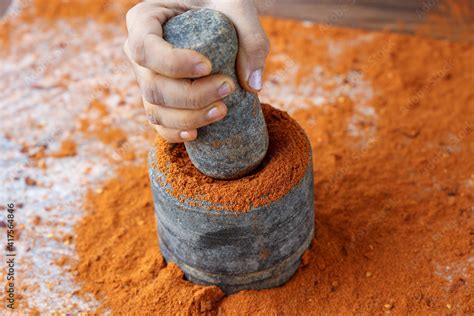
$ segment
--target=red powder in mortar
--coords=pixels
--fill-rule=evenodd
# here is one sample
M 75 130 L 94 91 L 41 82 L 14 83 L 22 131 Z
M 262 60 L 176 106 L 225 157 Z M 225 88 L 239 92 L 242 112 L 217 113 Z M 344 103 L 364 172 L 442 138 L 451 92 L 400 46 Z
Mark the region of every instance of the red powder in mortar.
M 226 181 L 213 179 L 199 172 L 192 164 L 187 154 L 183 144 L 170 144 L 158 137 L 155 149 L 157 163 L 155 167 L 164 173 L 168 184 L 172 186 L 171 194 L 180 199 L 197 197 L 201 200 L 221 205 L 221 208 L 227 210 L 242 211 L 268 204 L 282 197 L 292 189 L 303 177 L 307 169 L 310 156 L 310 144 L 303 130 L 288 114 L 274 108 L 263 103 L 262 108 L 267 125 L 269 136 L 269 148 L 265 159 L 256 171 L 249 175 L 236 180 Z

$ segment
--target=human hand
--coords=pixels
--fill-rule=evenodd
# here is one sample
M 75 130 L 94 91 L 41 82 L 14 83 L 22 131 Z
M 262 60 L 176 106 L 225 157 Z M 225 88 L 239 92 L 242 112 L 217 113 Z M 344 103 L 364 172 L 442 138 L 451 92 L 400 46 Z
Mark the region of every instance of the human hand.
M 190 9 L 201 8 L 209 8 L 224 13 L 235 25 L 239 39 L 239 50 L 236 63 L 238 78 L 241 86 L 248 91 L 255 92 L 261 90 L 263 68 L 269 48 L 268 40 L 259 22 L 258 13 L 253 1 L 247 0 L 224 1 L 214 0 L 166 1 L 156 0 L 139 3 L 127 12 L 127 25 L 129 36 L 125 44 L 124 49 L 134 68 L 143 98 L 143 103 L 151 124 L 158 133 L 169 142 L 178 142 L 191 141 L 197 137 L 197 128 L 216 122 L 225 117 L 228 109 L 221 99 L 235 91 L 235 84 L 230 77 L 218 74 L 210 75 L 212 66 L 209 59 L 194 50 L 174 48 L 162 38 L 163 32 L 162 25 L 169 19 Z

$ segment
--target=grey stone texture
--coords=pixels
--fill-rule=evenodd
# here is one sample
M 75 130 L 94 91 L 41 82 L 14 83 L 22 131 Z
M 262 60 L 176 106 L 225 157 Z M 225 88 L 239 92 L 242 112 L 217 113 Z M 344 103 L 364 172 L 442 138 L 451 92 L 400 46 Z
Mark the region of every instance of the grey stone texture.
M 208 58 L 212 64 L 212 74 L 223 74 L 232 77 L 237 88 L 233 94 L 224 98 L 224 102 L 228 108 L 228 113 L 223 120 L 198 129 L 198 139 L 184 144 L 193 164 L 202 172 L 211 177 L 219 179 L 236 179 L 248 173 L 258 166 L 265 156 L 268 146 L 268 133 L 258 97 L 254 94 L 247 92 L 240 87 L 235 72 L 235 62 L 238 50 L 238 38 L 234 27 L 227 17 L 220 13 L 209 9 L 191 10 L 170 19 L 164 26 L 164 39 L 176 47 L 196 50 Z
M 176 262 L 189 280 L 196 283 L 218 285 L 228 295 L 244 289 L 259 289 L 275 287 L 284 284 L 294 273 L 299 265 L 301 256 L 312 240 L 314 231 L 314 204 L 312 158 L 310 158 L 303 178 L 283 197 L 266 205 L 243 212 L 221 210 L 220 206 L 197 198 L 180 201 L 168 192 L 173 189 L 166 181 L 163 170 L 157 170 L 150 167 L 149 172 L 158 227 L 158 234 L 161 252 L 167 261 Z M 155 151 L 151 150 L 149 156 L 149 166 L 156 165 Z

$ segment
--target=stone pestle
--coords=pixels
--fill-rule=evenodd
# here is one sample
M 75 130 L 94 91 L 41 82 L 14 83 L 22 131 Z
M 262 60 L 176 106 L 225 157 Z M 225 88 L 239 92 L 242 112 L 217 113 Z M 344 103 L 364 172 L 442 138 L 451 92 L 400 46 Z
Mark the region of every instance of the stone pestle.
M 235 179 L 244 176 L 252 171 L 261 163 L 265 156 L 268 148 L 268 133 L 260 103 L 257 95 L 246 91 L 239 85 L 235 69 L 235 62 L 238 50 L 238 40 L 236 31 L 230 20 L 221 13 L 208 9 L 197 9 L 188 11 L 172 18 L 164 25 L 164 39 L 177 48 L 193 49 L 207 57 L 212 64 L 212 74 L 223 74 L 231 77 L 235 83 L 236 91 L 223 99 L 228 108 L 227 116 L 220 121 L 198 129 L 198 136 L 196 140 L 185 143 L 186 150 L 194 166 L 204 174 L 217 179 Z

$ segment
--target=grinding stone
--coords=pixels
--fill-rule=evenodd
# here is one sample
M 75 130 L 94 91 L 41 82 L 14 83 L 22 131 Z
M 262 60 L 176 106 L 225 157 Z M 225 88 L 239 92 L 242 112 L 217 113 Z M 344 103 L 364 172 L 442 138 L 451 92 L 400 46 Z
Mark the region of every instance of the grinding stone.
M 193 164 L 203 173 L 211 177 L 221 179 L 233 179 L 241 177 L 257 167 L 264 158 L 268 147 L 268 135 L 259 100 L 256 95 L 245 91 L 240 87 L 235 72 L 235 62 L 238 50 L 238 41 L 236 32 L 234 27 L 227 17 L 220 13 L 209 9 L 201 9 L 197 10 L 191 10 L 170 19 L 164 26 L 164 39 L 176 47 L 196 50 L 208 58 L 212 64 L 212 74 L 222 74 L 230 76 L 236 85 L 236 91 L 223 99 L 228 108 L 227 115 L 223 120 L 198 129 L 198 136 L 196 140 L 185 143 L 186 149 Z

